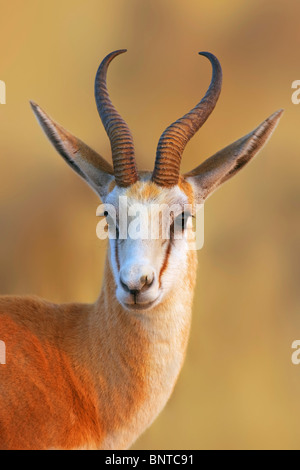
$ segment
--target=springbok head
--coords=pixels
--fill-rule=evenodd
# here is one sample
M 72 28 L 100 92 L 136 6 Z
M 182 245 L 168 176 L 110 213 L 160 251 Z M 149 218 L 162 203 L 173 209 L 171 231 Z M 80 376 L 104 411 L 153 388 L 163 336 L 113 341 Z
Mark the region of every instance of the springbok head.
M 206 52 L 199 53 L 209 59 L 213 70 L 211 83 L 204 97 L 191 111 L 168 127 L 159 140 L 154 168 L 153 172 L 138 172 L 132 135 L 127 125 L 113 105 L 108 94 L 106 82 L 108 66 L 115 57 L 127 51 L 121 50 L 109 54 L 100 65 L 96 75 L 95 86 L 95 95 L 98 112 L 111 143 L 113 166 L 80 140 L 72 135 L 49 117 L 39 106 L 31 102 L 33 110 L 41 126 L 56 149 L 66 161 L 99 195 L 107 209 L 103 211 L 109 227 L 117 236 L 110 239 L 110 261 L 115 280 L 117 300 L 127 309 L 146 310 L 158 304 L 170 290 L 175 288 L 178 281 L 178 273 L 187 266 L 188 252 L 193 242 L 191 221 L 196 204 L 201 204 L 222 184 L 237 173 L 253 158 L 266 142 L 274 130 L 283 111 L 279 110 L 264 121 L 253 131 L 217 153 L 190 172 L 184 175 L 180 175 L 180 165 L 183 152 L 187 144 L 212 113 L 220 94 L 222 81 L 222 70 L 219 62 L 213 54 Z M 132 207 L 140 207 L 143 215 L 139 217 L 139 226 L 147 224 L 147 229 L 155 219 L 158 226 L 155 237 L 132 237 L 129 233 L 129 226 L 132 221 Z M 174 236 L 175 227 L 183 236 Z M 124 222 L 127 234 L 120 235 L 120 230 L 124 231 Z M 121 217 L 123 221 L 123 227 L 119 227 Z M 114 216 L 110 212 L 110 208 L 114 209 Z M 164 212 L 168 212 L 168 216 L 164 218 Z

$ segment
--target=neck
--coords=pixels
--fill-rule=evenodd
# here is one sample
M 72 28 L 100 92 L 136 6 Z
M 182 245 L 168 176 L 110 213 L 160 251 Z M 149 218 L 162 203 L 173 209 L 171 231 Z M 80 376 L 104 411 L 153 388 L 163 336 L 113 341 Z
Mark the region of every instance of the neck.
M 128 448 L 138 435 L 148 427 L 162 409 L 172 392 L 184 360 L 190 327 L 192 302 L 197 263 L 195 252 L 191 251 L 188 255 L 184 272 L 182 272 L 180 285 L 170 292 L 156 308 L 136 314 L 124 309 L 118 302 L 115 295 L 115 284 L 108 258 L 106 261 L 104 281 L 101 294 L 93 309 L 90 319 L 90 335 L 92 339 L 90 354 L 93 370 L 97 379 L 96 387 L 99 398 L 99 411 L 101 422 L 105 423 L 104 437 L 100 446 L 105 449 Z

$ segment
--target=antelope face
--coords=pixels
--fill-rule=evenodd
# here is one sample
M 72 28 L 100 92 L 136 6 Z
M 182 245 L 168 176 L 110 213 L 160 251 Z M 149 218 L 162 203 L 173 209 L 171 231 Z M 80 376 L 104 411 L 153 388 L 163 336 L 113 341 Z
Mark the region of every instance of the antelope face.
M 186 145 L 205 122 L 215 107 L 221 90 L 222 74 L 220 63 L 214 55 L 207 52 L 199 53 L 211 61 L 213 72 L 211 83 L 205 96 L 191 111 L 168 127 L 159 140 L 153 173 L 139 173 L 136 165 L 133 138 L 127 125 L 113 105 L 109 97 L 106 82 L 108 66 L 114 58 L 125 51 L 112 52 L 102 62 L 96 75 L 95 88 L 95 95 L 98 112 L 111 143 L 113 166 L 93 150 L 54 121 L 35 104 L 31 103 L 36 117 L 51 142 L 66 161 L 94 190 L 100 197 L 108 209 L 104 211 L 110 231 L 115 231 L 116 236 L 110 239 L 110 257 L 116 285 L 116 295 L 120 303 L 128 309 L 148 309 L 159 303 L 167 292 L 176 287 L 178 276 L 186 263 L 188 251 L 193 243 L 191 219 L 196 204 L 201 204 L 222 184 L 243 168 L 256 154 L 268 139 L 278 123 L 282 110 L 273 114 L 253 131 L 217 153 L 189 173 L 181 177 L 180 172 L 181 158 Z M 140 214 L 136 223 L 137 213 L 132 210 L 139 205 Z M 186 205 L 190 205 L 190 209 L 184 210 Z M 113 208 L 113 216 L 108 208 Z M 153 232 L 152 227 L 153 220 L 155 226 Z
M 184 187 L 161 188 L 151 181 L 151 174 L 142 181 L 138 181 L 127 189 L 115 187 L 111 193 L 107 196 L 106 203 L 103 207 L 109 229 L 110 239 L 110 259 L 116 285 L 116 295 L 119 302 L 127 309 L 142 310 L 151 308 L 159 303 L 170 290 L 174 289 L 178 280 L 178 275 L 186 266 L 188 252 L 192 247 L 194 238 L 192 228 L 193 202 L 185 185 Z

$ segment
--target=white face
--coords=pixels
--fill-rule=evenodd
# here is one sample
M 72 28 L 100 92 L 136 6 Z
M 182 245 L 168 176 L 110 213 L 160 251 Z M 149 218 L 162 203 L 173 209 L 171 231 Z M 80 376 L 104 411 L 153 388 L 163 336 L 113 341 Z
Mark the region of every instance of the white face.
M 110 256 L 112 269 L 116 284 L 116 295 L 118 300 L 127 310 L 147 310 L 157 305 L 169 291 L 175 288 L 178 281 L 179 273 L 187 262 L 187 255 L 192 241 L 192 207 L 187 195 L 177 186 L 172 188 L 159 188 L 152 183 L 143 181 L 137 183 L 129 188 L 121 188 L 115 187 L 105 200 L 106 218 L 111 231 L 117 234 L 116 239 L 110 239 Z M 116 216 L 111 216 L 113 211 Z

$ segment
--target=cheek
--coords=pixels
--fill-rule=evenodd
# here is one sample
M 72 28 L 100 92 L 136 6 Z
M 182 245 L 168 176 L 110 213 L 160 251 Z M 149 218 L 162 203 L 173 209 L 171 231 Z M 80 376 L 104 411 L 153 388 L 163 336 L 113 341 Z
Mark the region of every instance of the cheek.
M 160 270 L 159 278 L 160 284 L 166 287 L 170 287 L 177 283 L 180 278 L 181 274 L 184 270 L 186 265 L 187 257 L 187 248 L 188 246 L 185 240 L 180 240 L 172 241 L 168 240 L 165 247 L 163 259 Z
M 113 273 L 116 280 L 119 278 L 120 264 L 120 259 L 119 246 L 117 242 L 117 240 L 110 240 L 110 250 L 109 255 L 110 263 L 112 270 Z

